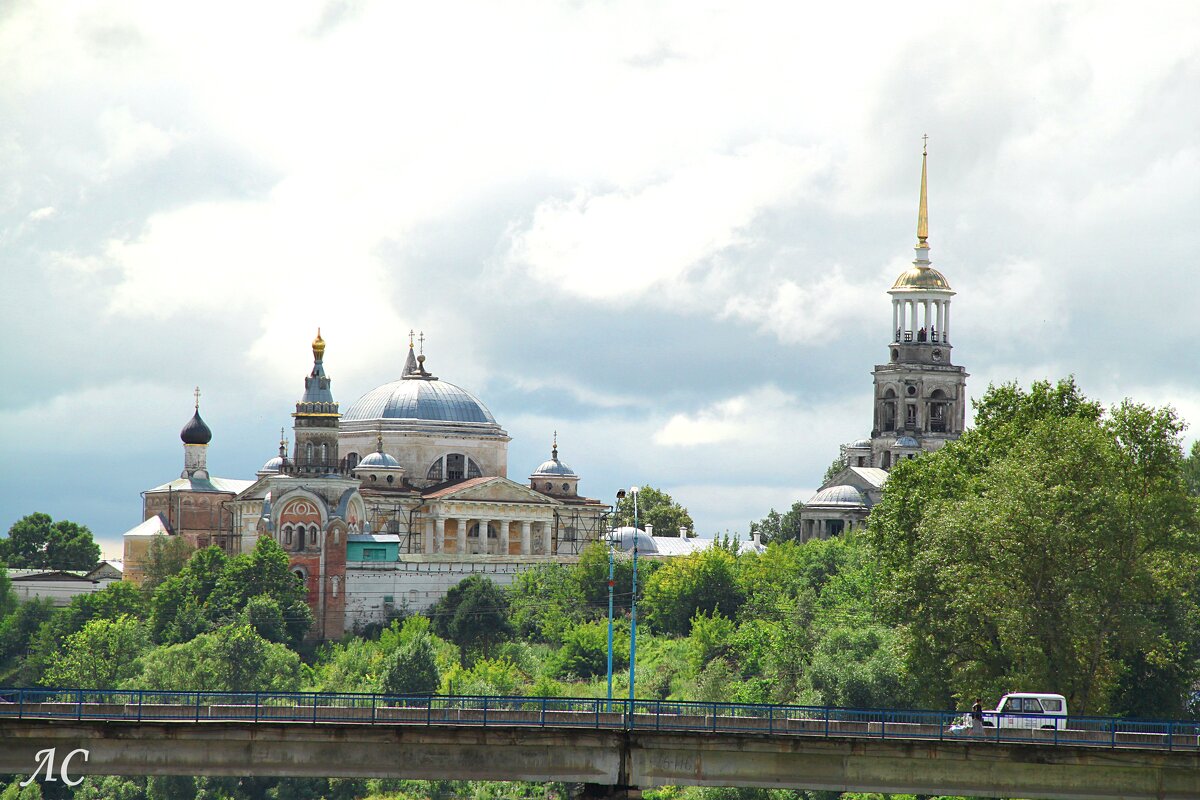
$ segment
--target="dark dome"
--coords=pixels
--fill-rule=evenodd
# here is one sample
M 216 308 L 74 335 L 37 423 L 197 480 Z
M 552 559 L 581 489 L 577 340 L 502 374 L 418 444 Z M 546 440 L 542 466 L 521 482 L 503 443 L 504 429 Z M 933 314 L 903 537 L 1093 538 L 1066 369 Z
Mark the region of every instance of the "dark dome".
M 201 418 L 197 409 L 192 418 L 184 427 L 181 431 L 180 438 L 184 444 L 193 445 L 207 445 L 210 441 L 212 437 L 211 431 Z

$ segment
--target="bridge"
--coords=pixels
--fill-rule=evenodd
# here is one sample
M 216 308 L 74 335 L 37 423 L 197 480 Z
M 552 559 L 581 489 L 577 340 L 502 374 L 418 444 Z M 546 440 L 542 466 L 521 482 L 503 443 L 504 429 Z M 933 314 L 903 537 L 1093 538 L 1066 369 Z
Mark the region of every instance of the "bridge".
M 1200 798 L 1200 724 L 1098 718 L 1070 718 L 1065 729 L 991 727 L 977 733 L 962 725 L 961 715 L 934 711 L 873 710 L 687 702 L 518 697 L 390 696 L 363 694 L 245 693 L 0 689 L 0 773 L 32 774 L 51 748 L 60 762 L 70 756 L 69 775 L 241 775 L 567 782 L 591 785 L 593 795 L 620 796 L 632 788 L 674 785 L 734 786 L 1086 800 L 1116 798 L 1170 800 Z

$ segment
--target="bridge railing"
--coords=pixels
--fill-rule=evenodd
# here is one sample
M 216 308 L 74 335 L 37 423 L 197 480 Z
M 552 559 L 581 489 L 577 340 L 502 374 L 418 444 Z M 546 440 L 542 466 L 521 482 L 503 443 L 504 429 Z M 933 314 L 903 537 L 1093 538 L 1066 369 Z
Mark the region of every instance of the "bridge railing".
M 222 722 L 350 723 L 412 725 L 574 727 L 605 729 L 900 739 L 931 739 L 947 741 L 1079 745 L 1096 747 L 1200 750 L 1200 723 L 1189 721 L 1160 721 L 1097 717 L 1056 717 L 985 712 L 983 726 L 975 725 L 964 713 L 921 710 L 865 709 L 657 700 L 621 700 L 511 696 L 389 695 L 352 693 L 226 692 L 22 688 L 0 690 L 0 718 L 87 720 L 101 719 L 140 722 Z

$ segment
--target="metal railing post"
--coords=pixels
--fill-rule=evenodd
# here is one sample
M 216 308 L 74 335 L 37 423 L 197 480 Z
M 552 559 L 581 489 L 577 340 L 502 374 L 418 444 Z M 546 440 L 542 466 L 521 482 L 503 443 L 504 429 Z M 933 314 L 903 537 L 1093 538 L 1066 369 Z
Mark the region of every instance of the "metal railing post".
M 375 724 L 377 720 L 377 695 L 372 692 L 371 699 L 371 716 L 370 718 L 371 724 Z
M 1168 722 L 1167 736 L 1168 746 L 1168 750 L 1169 752 L 1173 750 L 1173 736 L 1174 722 Z
M 827 705 L 824 709 L 825 721 L 825 725 L 824 738 L 828 738 L 830 731 L 830 709 Z
M 483 726 L 486 727 L 487 725 L 488 701 L 488 696 L 484 694 L 483 699 Z
M 23 688 L 19 690 L 19 706 L 18 717 L 19 719 L 23 718 L 24 708 L 25 691 Z
M 142 709 L 144 698 L 144 690 L 138 690 L 138 698 L 137 721 L 140 723 L 142 720 Z
M 195 714 L 194 721 L 198 723 L 200 716 L 201 693 L 197 690 L 196 695 L 195 710 Z
M 258 724 L 260 713 L 260 693 L 256 691 L 254 698 L 254 723 Z
M 312 722 L 315 723 L 317 722 L 317 718 L 318 700 L 319 695 L 315 694 L 313 696 L 313 705 Z
M 769 735 L 773 735 L 773 706 L 768 706 L 768 731 Z
M 77 721 L 82 719 L 82 712 L 83 698 L 82 689 L 76 690 L 77 714 Z

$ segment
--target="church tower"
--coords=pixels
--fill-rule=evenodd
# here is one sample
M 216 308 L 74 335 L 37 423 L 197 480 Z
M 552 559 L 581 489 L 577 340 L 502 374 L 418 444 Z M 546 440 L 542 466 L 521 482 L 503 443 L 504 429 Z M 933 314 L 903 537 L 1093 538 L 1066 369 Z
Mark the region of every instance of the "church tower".
M 889 346 L 889 363 L 874 368 L 874 418 L 871 441 L 871 466 L 888 469 L 899 460 L 939 449 L 948 441 L 958 438 L 964 430 L 967 374 L 964 368 L 952 363 L 950 312 L 951 298 L 955 293 L 944 276 L 929 262 L 927 199 L 927 150 L 923 149 L 917 235 L 913 267 L 900 275 L 888 292 L 892 298 L 892 340 Z
M 330 379 L 326 376 L 323 366 L 325 343 L 318 330 L 316 338 L 312 343 L 314 363 L 310 375 L 305 378 L 305 392 L 294 413 L 294 445 L 293 470 L 298 475 L 323 475 L 338 471 L 338 435 L 340 415 L 330 389 Z

